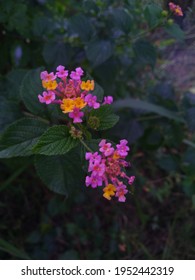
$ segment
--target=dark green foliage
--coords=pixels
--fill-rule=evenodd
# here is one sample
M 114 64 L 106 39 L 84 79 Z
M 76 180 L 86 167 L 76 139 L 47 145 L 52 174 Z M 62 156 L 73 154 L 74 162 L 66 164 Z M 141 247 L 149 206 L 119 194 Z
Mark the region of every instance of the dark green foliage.
M 44 122 L 39 120 L 27 118 L 26 119 L 22 119 L 12 124 L 7 128 L 2 136 L 1 135 L 0 144 L 1 149 L 0 152 L 0 158 L 8 158 L 20 156 L 27 156 L 32 154 L 32 147 L 37 143 L 38 139 L 44 132 L 48 127 L 48 125 Z
M 38 174 L 41 179 L 48 187 L 48 188 L 56 193 L 62 194 L 68 196 L 74 195 L 76 189 L 81 185 L 82 179 L 82 173 L 80 169 L 80 163 L 78 155 L 75 153 L 70 153 L 63 156 L 39 156 L 39 155 L 35 157 L 35 164 L 36 170 Z
M 78 139 L 73 139 L 70 134 L 68 127 L 64 126 L 54 126 L 50 128 L 40 137 L 40 138 L 38 142 L 34 148 L 33 149 L 34 152 L 37 153 L 50 156 L 51 155 L 61 155 L 66 153 L 73 148 L 79 143 Z
M 161 6 L 148 1 L 87 1 L 63 0 L 51 1 L 20 0 L 15 2 L 9 0 L 0 2 L 1 51 L 0 56 L 0 159 L 0 190 L 1 194 L 0 207 L 1 222 L 0 257 L 4 259 L 156 259 L 194 259 L 195 244 L 194 240 L 195 180 L 194 172 L 195 168 L 195 101 L 194 94 L 187 92 L 180 97 L 168 79 L 161 76 L 163 60 L 170 42 L 185 41 L 185 32 L 175 23 L 171 23 L 168 17 L 163 16 Z M 85 70 L 86 75 L 84 79 L 95 79 L 95 89 L 93 93 L 100 103 L 104 96 L 113 95 L 114 105 L 105 105 L 96 110 L 91 109 L 81 125 L 75 128 L 82 130 L 82 137 L 74 140 L 70 133 L 69 123 L 57 104 L 47 106 L 39 102 L 38 96 L 43 91 L 39 73 L 45 69 L 51 72 L 60 64 L 72 70 L 80 66 Z M 86 145 L 93 151 L 97 151 L 98 145 L 102 138 L 118 143 L 122 139 L 128 139 L 131 151 L 129 159 L 133 168 L 127 171 L 137 175 L 135 183 L 125 205 L 103 199 L 101 190 L 86 188 L 85 181 L 88 163 L 85 159 Z

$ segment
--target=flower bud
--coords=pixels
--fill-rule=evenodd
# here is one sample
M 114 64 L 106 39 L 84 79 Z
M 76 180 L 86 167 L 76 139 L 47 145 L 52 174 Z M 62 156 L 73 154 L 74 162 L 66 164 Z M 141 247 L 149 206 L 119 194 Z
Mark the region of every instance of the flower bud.
M 163 10 L 161 14 L 163 17 L 167 17 L 168 16 L 168 12 L 165 10 Z
M 173 19 L 169 19 L 167 22 L 169 26 L 173 25 L 173 21 L 174 23 Z
M 82 131 L 78 130 L 73 126 L 72 125 L 70 131 L 69 131 L 71 136 L 72 136 L 73 139 L 82 139 L 83 138 L 82 135 Z

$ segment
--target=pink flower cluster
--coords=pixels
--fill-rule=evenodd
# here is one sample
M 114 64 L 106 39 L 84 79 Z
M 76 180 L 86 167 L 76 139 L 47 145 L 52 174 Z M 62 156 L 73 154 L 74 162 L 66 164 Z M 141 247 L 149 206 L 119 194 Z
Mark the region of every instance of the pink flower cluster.
M 183 16 L 183 12 L 180 6 L 173 3 L 174 2 L 169 2 L 169 8 L 175 15 L 179 16 Z
M 64 68 L 66 67 L 59 65 L 56 70 L 56 73 L 53 72 L 49 73 L 46 71 L 41 72 L 40 77 L 42 81 L 42 85 L 45 90 L 43 91 L 42 95 L 38 94 L 38 98 L 41 103 L 50 104 L 54 104 L 55 103 L 59 104 L 61 109 L 64 114 L 68 113 L 68 115 L 73 121 L 73 123 L 79 123 L 83 121 L 84 113 L 82 110 L 86 107 L 88 108 L 98 109 L 101 105 L 98 101 L 96 96 L 92 94 L 94 87 L 94 81 L 92 80 L 82 81 L 81 78 L 84 74 L 84 70 L 80 67 L 76 67 L 75 71 L 71 71 L 69 76 L 69 71 Z M 105 96 L 102 105 L 109 104 L 113 102 L 112 96 Z
M 94 189 L 103 185 L 105 186 L 103 190 L 104 194 L 103 195 L 106 199 L 110 200 L 112 196 L 117 197 L 119 202 L 125 202 L 126 198 L 125 196 L 128 192 L 127 188 L 123 181 L 125 181 L 130 185 L 134 183 L 135 176 L 127 176 L 123 169 L 130 165 L 125 159 L 129 152 L 129 148 L 127 145 L 127 139 L 120 140 L 120 143 L 116 145 L 116 148 L 113 147 L 112 144 L 103 139 L 99 144 L 99 152 L 93 152 L 95 153 L 87 152 L 85 157 L 89 162 L 88 170 L 91 174 L 86 177 L 86 187 L 90 186 Z

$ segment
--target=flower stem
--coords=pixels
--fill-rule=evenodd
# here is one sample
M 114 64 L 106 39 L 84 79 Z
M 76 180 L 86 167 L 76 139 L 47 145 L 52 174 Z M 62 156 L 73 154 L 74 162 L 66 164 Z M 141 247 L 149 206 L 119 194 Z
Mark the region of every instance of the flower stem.
M 93 153 L 93 150 L 81 139 L 79 139 L 82 144 L 88 151 Z

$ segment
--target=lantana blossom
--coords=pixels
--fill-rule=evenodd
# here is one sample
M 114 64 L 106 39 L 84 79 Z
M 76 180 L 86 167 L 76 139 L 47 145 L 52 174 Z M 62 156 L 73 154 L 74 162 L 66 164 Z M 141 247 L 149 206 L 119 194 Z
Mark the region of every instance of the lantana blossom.
M 72 112 L 69 113 L 69 117 L 73 119 L 73 123 L 80 123 L 82 122 L 82 118 L 84 114 L 84 113 L 79 110 L 79 108 L 75 107 L 74 107 Z
M 43 93 L 38 95 L 38 98 L 41 103 L 49 104 L 54 103 L 59 104 L 63 114 L 68 114 L 70 120 L 74 123 L 78 123 L 83 122 L 84 117 L 84 110 L 86 106 L 88 108 L 85 111 L 89 111 L 93 109 L 98 109 L 101 105 L 110 104 L 112 103 L 113 99 L 111 96 L 106 97 L 102 103 L 98 102 L 97 96 L 93 95 L 93 91 L 95 86 L 94 80 L 90 80 L 84 81 L 80 79 L 84 74 L 83 68 L 78 67 L 73 71 L 69 72 L 63 65 L 59 65 L 56 69 L 56 73 L 52 72 L 43 71 L 39 74 L 42 81 L 42 85 L 44 89 Z
M 103 104 L 112 104 L 113 102 L 113 97 L 111 96 L 106 96 L 105 95 Z
M 103 191 L 103 197 L 109 200 L 113 197 L 117 197 L 119 202 L 126 202 L 126 195 L 129 191 L 128 190 L 127 185 L 132 185 L 135 179 L 135 176 L 128 176 L 125 172 L 124 168 L 130 165 L 125 159 L 128 154 L 129 148 L 127 145 L 128 144 L 126 139 L 122 139 L 119 144 L 116 145 L 116 148 L 113 147 L 112 144 L 105 139 L 102 139 L 99 144 L 99 151 L 94 153 L 90 152 L 86 152 L 85 158 L 89 161 L 88 172 L 91 174 L 86 176 L 86 187 L 91 186 L 92 188 L 96 188 L 99 186 L 104 186 Z
M 47 91 L 49 92 L 44 91 L 42 96 L 40 95 L 38 95 L 39 101 L 42 103 L 46 103 L 47 105 L 51 103 L 55 100 L 55 93 L 52 91 Z
M 173 3 L 174 2 L 169 2 L 169 9 L 177 16 L 183 16 L 183 12 L 180 6 Z

